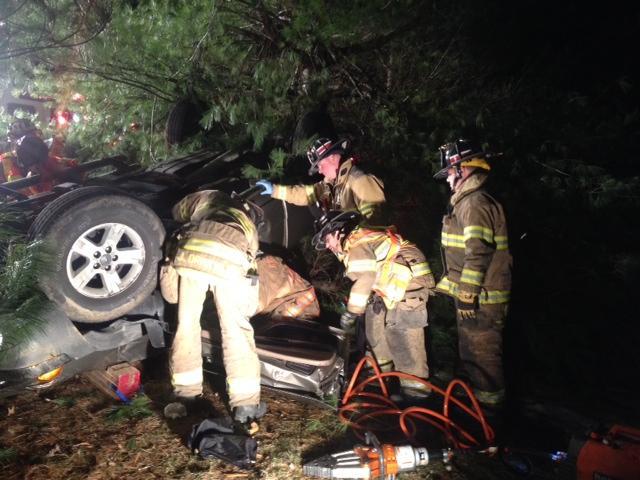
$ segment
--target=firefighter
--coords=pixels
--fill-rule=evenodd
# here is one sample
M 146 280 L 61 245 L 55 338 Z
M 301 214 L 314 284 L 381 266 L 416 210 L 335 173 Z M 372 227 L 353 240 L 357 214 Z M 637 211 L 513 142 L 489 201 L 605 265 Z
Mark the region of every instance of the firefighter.
M 508 247 L 507 224 L 502 206 L 486 192 L 485 185 L 490 167 L 487 161 L 487 155 L 476 145 L 466 140 L 457 140 L 440 147 L 441 163 L 442 168 L 433 178 L 446 180 L 452 192 L 447 212 L 443 219 L 442 242 L 444 264 L 444 274 L 435 289 L 454 298 L 459 338 L 459 353 L 461 366 L 468 377 L 479 401 L 487 406 L 501 406 L 504 398 L 504 382 L 502 360 L 502 334 L 510 293 L 512 260 Z
M 354 282 L 350 290 L 346 312 L 341 315 L 340 324 L 344 330 L 353 331 L 360 316 L 364 315 L 367 340 L 383 372 L 393 369 L 425 379 L 429 377 L 425 344 L 424 330 L 427 325 L 427 305 L 430 289 L 434 288 L 435 282 L 428 263 L 423 254 L 415 245 L 399 236 L 393 227 L 382 229 L 360 227 L 361 217 L 357 212 L 329 212 L 318 221 L 318 231 L 311 241 L 317 250 L 329 248 L 346 267 L 345 275 Z M 408 400 L 416 400 L 426 397 L 430 391 L 422 382 L 401 378 L 402 395 Z
M 220 325 L 224 363 L 229 403 L 235 420 L 243 423 L 262 417 L 266 411 L 266 405 L 260 401 L 260 368 L 250 318 L 257 310 L 259 298 L 256 264 L 258 237 L 252 210 L 246 203 L 215 190 L 205 190 L 188 195 L 172 209 L 174 219 L 187 225 L 174 238 L 176 244 L 171 257 L 171 265 L 179 277 L 178 298 L 178 324 L 170 356 L 170 364 L 174 394 L 179 401 L 194 399 L 202 394 L 203 381 L 200 319 L 206 294 L 210 290 L 213 294 Z
M 344 140 L 335 142 L 327 138 L 320 138 L 313 143 L 307 153 L 310 164 L 309 175 L 319 173 L 323 176 L 323 180 L 314 184 L 289 186 L 274 184 L 267 180 L 260 180 L 255 183 L 263 188 L 262 195 L 269 195 L 273 198 L 283 200 L 299 206 L 318 204 L 324 211 L 333 210 L 347 211 L 354 210 L 360 213 L 366 220 L 370 221 L 374 215 L 378 216 L 381 205 L 385 202 L 383 182 L 373 175 L 365 173 L 355 165 L 354 158 L 347 154 L 348 141 Z
M 40 172 L 43 167 L 47 162 L 48 154 L 48 150 L 46 144 L 38 137 L 34 135 L 25 135 L 17 140 L 14 144 L 13 150 L 2 155 L 2 164 L 4 175 L 6 181 L 13 181 L 21 179 Z M 28 196 L 36 195 L 41 192 L 50 190 L 53 187 L 47 182 L 41 182 L 37 185 L 31 185 L 20 190 L 20 192 Z
M 16 152 L 17 143 L 22 138 L 29 134 L 34 135 L 37 133 L 37 129 L 29 119 L 18 119 L 11 123 L 7 132 L 7 137 L 9 145 L 9 150 L 1 155 L 2 169 L 2 177 L 3 182 L 9 182 L 23 178 L 29 171 L 24 171 L 19 165 Z
M 40 180 L 38 184 L 26 188 L 20 191 L 29 196 L 42 192 L 50 191 L 57 182 L 56 176 L 64 169 L 77 166 L 77 161 L 61 156 L 61 141 L 54 139 L 55 151 L 49 149 L 41 137 L 41 133 L 29 119 L 20 119 L 12 123 L 7 134 L 12 150 L 2 155 L 2 162 L 4 181 L 12 181 L 36 174 L 40 174 Z
M 259 389 L 259 367 L 253 339 L 253 331 L 248 319 L 255 314 L 268 314 L 274 317 L 301 318 L 308 319 L 318 317 L 320 310 L 313 286 L 290 268 L 278 257 L 268 255 L 256 257 L 257 243 L 253 210 L 242 202 L 217 191 L 204 191 L 187 196 L 173 210 L 174 218 L 181 222 L 189 221 L 188 227 L 170 240 L 176 244 L 171 248 L 173 260 L 161 269 L 160 284 L 163 297 L 170 303 L 178 303 L 178 325 L 171 360 L 174 391 L 178 400 L 189 400 L 202 394 L 200 319 L 204 297 L 209 289 L 213 292 L 220 322 L 223 342 L 223 353 L 231 406 L 237 420 L 243 421 L 263 415 L 266 408 L 255 395 L 255 388 Z M 247 271 L 254 280 L 257 273 L 258 287 L 247 283 Z M 250 385 L 249 395 L 243 395 L 242 389 Z

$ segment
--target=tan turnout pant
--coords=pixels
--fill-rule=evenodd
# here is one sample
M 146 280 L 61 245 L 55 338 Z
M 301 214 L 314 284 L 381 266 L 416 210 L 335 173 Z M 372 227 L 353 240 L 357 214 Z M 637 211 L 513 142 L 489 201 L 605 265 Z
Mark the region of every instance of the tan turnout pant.
M 394 310 L 388 310 L 380 297 L 376 295 L 368 305 L 365 314 L 365 325 L 367 339 L 380 366 L 383 371 L 393 370 L 410 374 L 425 379 L 429 378 L 429 371 L 425 343 L 425 329 L 428 317 L 426 305 L 429 293 L 425 288 L 415 292 L 409 292 L 403 301 Z M 426 388 L 423 384 L 407 379 L 401 379 L 401 385 L 422 390 Z
M 258 295 L 258 286 L 255 280 L 240 276 L 235 280 L 224 279 L 194 271 L 180 269 L 178 317 L 178 325 L 171 352 L 170 363 L 174 393 L 179 396 L 193 396 L 202 393 L 203 380 L 200 318 L 207 291 L 212 290 L 221 330 L 223 361 L 227 376 L 227 387 L 230 406 L 257 405 L 260 399 L 260 366 L 255 345 L 253 328 L 249 320 L 257 309 Z

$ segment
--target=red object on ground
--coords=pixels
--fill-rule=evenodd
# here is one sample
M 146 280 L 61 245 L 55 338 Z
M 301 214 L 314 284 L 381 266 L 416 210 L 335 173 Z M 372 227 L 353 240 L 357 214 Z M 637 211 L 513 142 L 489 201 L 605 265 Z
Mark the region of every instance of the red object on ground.
M 107 371 L 107 375 L 113 379 L 113 383 L 120 392 L 128 398 L 130 398 L 140 390 L 140 372 L 135 366 L 124 364 L 120 364 L 110 367 Z
M 640 430 L 629 426 L 615 425 L 604 435 L 591 434 L 579 451 L 577 462 L 577 480 L 609 479 L 622 480 L 635 480 L 640 479 Z

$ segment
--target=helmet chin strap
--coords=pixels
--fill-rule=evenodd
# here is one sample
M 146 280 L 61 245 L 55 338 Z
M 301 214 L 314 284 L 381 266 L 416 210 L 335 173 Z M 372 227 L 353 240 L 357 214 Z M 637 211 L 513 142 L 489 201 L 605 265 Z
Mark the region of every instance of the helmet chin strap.
M 455 192 L 459 185 L 462 183 L 463 179 L 463 174 L 460 165 L 457 165 L 451 168 L 455 169 L 454 170 L 454 175 L 453 182 L 450 183 L 451 190 Z

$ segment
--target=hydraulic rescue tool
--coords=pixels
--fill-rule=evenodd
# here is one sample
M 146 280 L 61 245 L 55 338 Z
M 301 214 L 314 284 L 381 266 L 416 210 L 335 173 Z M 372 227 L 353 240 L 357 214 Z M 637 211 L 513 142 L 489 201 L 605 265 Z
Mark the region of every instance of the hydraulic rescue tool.
M 437 461 L 448 463 L 452 456 L 452 451 L 448 449 L 434 450 L 408 445 L 395 446 L 390 444 L 380 444 L 376 437 L 370 432 L 366 432 L 367 445 L 357 445 L 352 449 L 337 453 L 326 455 L 304 465 L 303 470 L 305 475 L 318 478 L 337 479 L 375 479 L 394 480 L 398 473 L 413 471 L 418 467 L 427 465 Z

